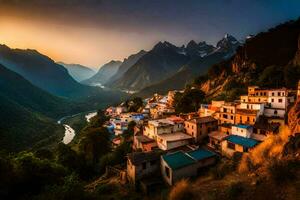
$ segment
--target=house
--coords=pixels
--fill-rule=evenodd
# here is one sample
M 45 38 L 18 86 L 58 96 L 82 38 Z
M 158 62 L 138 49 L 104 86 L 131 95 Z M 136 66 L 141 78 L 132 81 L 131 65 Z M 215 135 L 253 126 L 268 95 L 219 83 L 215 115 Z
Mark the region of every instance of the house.
M 219 124 L 218 128 L 219 132 L 223 133 L 228 135 L 231 134 L 232 128 L 232 124 L 222 123 L 224 124 Z
M 208 147 L 212 148 L 216 151 L 221 151 L 221 142 L 230 134 L 218 131 L 214 131 L 208 134 L 209 138 L 209 140 Z
M 182 152 L 184 151 L 179 151 L 164 155 L 161 156 L 161 173 L 164 179 L 169 185 L 173 185 L 176 182 L 184 178 L 187 178 L 197 176 L 203 167 L 206 167 L 215 163 L 217 158 L 216 154 L 210 151 L 203 149 L 199 149 L 186 153 Z
M 127 177 L 129 181 L 130 182 L 134 184 L 138 181 L 142 179 L 142 178 L 149 177 L 158 173 L 159 173 L 160 163 L 160 154 L 157 152 L 135 152 L 127 155 Z
M 222 123 L 231 124 L 235 124 L 235 118 L 236 108 L 236 104 L 234 103 L 225 103 L 225 104 L 221 106 L 219 114 L 219 124 L 224 124 Z
M 184 123 L 185 131 L 186 133 L 194 138 L 194 142 L 198 143 L 202 141 L 205 137 L 207 137 L 209 132 L 217 130 L 218 126 L 218 121 L 214 118 L 210 116 L 206 116 L 208 117 L 202 117 L 189 120 L 185 121 Z
M 191 142 L 192 138 L 191 136 L 186 134 L 182 132 L 177 132 L 173 133 L 169 133 L 161 134 L 157 135 L 157 144 L 160 149 L 165 151 L 168 150 L 174 149 L 179 147 L 187 145 Z
M 253 131 L 253 127 L 249 125 L 239 124 L 237 125 L 233 125 L 232 128 L 231 134 L 233 135 L 242 136 L 240 137 L 250 138 Z
M 157 148 L 157 144 L 155 140 L 144 135 L 135 135 L 134 138 L 133 145 L 133 149 L 135 150 L 139 150 L 139 149 L 143 151 L 144 152 L 148 152 L 153 150 Z
M 226 137 L 221 143 L 222 154 L 226 156 L 231 157 L 237 152 L 244 153 L 242 152 L 247 152 L 256 146 L 259 142 L 256 140 L 251 138 L 247 138 L 236 135 L 230 135 Z
M 253 132 L 251 136 L 251 138 L 255 139 L 259 141 L 264 141 L 268 135 L 272 135 L 280 133 L 279 132 L 280 123 L 272 122 L 274 123 L 269 123 L 267 119 L 262 117 L 254 124 L 253 128 Z
M 264 115 L 267 116 L 271 117 L 271 116 L 284 118 L 287 111 L 288 103 L 289 105 L 288 96 L 288 92 L 286 88 L 283 88 L 279 89 L 275 89 L 269 90 L 268 94 L 269 94 L 268 100 L 268 104 L 265 106 L 265 110 Z
M 248 124 L 253 125 L 259 117 L 259 110 L 243 109 L 239 109 L 241 108 L 237 109 L 236 110 L 235 119 L 235 123 L 242 124 Z
M 201 104 L 199 109 L 198 112 L 200 117 L 211 116 L 212 116 L 218 119 L 219 117 L 219 113 L 221 106 L 225 104 L 225 102 L 223 101 L 212 101 L 211 104 Z
M 183 119 L 178 117 L 172 117 L 170 118 L 161 119 L 155 120 L 149 120 L 147 125 L 144 128 L 144 135 L 156 140 L 157 136 L 161 134 L 167 133 L 171 133 L 183 131 L 184 127 L 183 126 Z
M 268 89 L 259 88 L 258 86 L 249 86 L 248 89 L 248 96 L 241 96 L 241 102 L 256 103 L 263 103 L 265 104 L 264 111 L 264 115 L 268 116 L 269 117 L 279 117 L 284 118 L 285 114 L 286 114 L 288 105 L 294 100 L 292 96 L 289 95 L 289 91 L 286 88 Z

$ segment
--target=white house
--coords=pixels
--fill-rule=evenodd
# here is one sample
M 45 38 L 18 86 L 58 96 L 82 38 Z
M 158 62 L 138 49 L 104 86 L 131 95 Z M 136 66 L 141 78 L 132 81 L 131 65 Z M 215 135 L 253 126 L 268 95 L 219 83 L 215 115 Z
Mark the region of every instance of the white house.
M 232 133 L 230 134 L 234 135 L 241 136 L 241 137 L 250 138 L 252 133 L 253 133 L 253 127 L 249 125 L 237 124 L 239 125 L 233 125 L 232 128 Z
M 188 145 L 192 139 L 192 137 L 182 132 L 177 132 L 175 133 L 170 133 L 157 135 L 157 143 L 158 147 L 162 150 L 169 150 L 177 148 L 183 146 Z

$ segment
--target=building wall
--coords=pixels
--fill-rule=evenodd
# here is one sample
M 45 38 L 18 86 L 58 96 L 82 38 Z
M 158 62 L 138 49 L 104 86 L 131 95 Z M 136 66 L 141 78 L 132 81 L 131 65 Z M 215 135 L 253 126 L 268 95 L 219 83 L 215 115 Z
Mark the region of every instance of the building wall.
M 239 108 L 244 109 L 257 110 L 259 111 L 259 115 L 262 115 L 264 111 L 264 104 L 262 103 L 263 104 L 248 103 L 244 103 L 242 102 L 239 106 Z
M 236 124 L 247 124 L 254 125 L 256 121 L 257 117 L 256 115 L 249 115 L 237 113 L 235 117 L 237 118 L 235 120 Z
M 228 148 L 228 141 L 226 140 L 222 141 L 221 144 L 222 154 L 228 157 L 232 157 L 235 152 L 243 152 L 244 150 L 242 146 L 235 144 L 235 149 L 232 149 Z
M 218 129 L 218 123 L 217 121 L 205 123 L 197 124 L 192 122 L 186 121 L 185 124 L 185 132 L 193 137 L 195 142 L 201 142 L 206 136 L 207 138 L 208 133 L 209 133 Z
M 252 128 L 247 129 L 236 127 L 238 126 L 232 126 L 232 133 L 233 135 L 237 135 L 243 137 L 250 138 L 251 134 L 252 134 L 253 130 Z
M 267 103 L 268 101 L 268 97 L 266 96 L 248 96 L 248 102 L 253 103 Z
M 264 115 L 268 116 L 269 117 L 277 117 L 284 118 L 286 113 L 286 111 L 281 109 L 271 108 L 265 108 L 264 111 Z
M 271 108 L 276 108 L 285 109 L 287 108 L 288 100 L 287 102 L 287 97 L 283 96 L 271 96 L 268 98 L 268 102 L 270 106 L 271 104 Z M 275 93 L 277 93 L 276 91 Z
M 145 168 L 144 169 L 143 164 L 135 165 L 132 164 L 128 158 L 127 165 L 127 174 L 129 181 L 134 183 L 139 180 L 156 172 L 159 171 L 160 162 L 158 160 L 151 162 L 144 162 L 145 164 L 144 163 Z
M 187 145 L 189 144 L 189 140 L 185 140 L 171 141 L 167 141 L 163 139 L 158 136 L 157 140 L 157 144 L 160 149 L 164 150 L 168 150 L 183 146 Z

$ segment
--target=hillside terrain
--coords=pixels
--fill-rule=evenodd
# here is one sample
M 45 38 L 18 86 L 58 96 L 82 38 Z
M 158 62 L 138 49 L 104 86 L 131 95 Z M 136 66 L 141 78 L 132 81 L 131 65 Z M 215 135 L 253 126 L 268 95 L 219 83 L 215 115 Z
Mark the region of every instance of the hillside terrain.
M 77 81 L 80 82 L 89 78 L 93 76 L 96 72 L 92 70 L 92 69 L 82 65 L 78 64 L 68 64 L 61 62 L 56 63 L 63 66 L 68 70 L 68 71 L 71 76 Z
M 47 138 L 51 138 L 51 137 L 59 139 L 63 136 L 64 129 L 61 125 L 57 125 L 55 120 L 63 116 L 84 111 L 87 106 L 83 104 L 72 102 L 68 100 L 54 96 L 35 86 L 18 74 L 6 68 L 0 64 L 0 94 L 1 98 L 0 102 L 1 108 L 0 117 L 1 121 L 0 125 L 1 139 L 1 149 L 5 149 L 11 151 L 20 150 L 29 147 L 33 147 L 38 142 Z
M 119 69 L 120 65 L 121 67 L 122 62 L 118 61 L 109 61 L 111 62 L 104 64 L 106 65 L 101 66 L 97 73 L 90 78 L 86 80 L 82 81 L 82 83 L 93 86 L 102 85 L 106 83 L 110 78 L 116 74 Z
M 221 99 L 227 98 L 232 100 L 238 95 L 244 93 L 247 86 L 252 85 L 257 85 L 263 87 L 275 88 L 280 87 L 294 88 L 295 89 L 300 76 L 299 54 L 300 48 L 299 36 L 300 34 L 300 19 L 296 21 L 291 21 L 280 25 L 265 32 L 260 33 L 250 39 L 246 40 L 245 44 L 239 48 L 234 56 L 227 60 L 214 65 L 208 69 L 208 73 L 195 79 L 195 83 L 204 91 L 206 92 L 208 97 L 217 97 Z
M 54 95 L 59 96 L 76 99 L 81 99 L 86 97 L 95 96 L 105 96 L 105 92 L 99 88 L 86 86 L 79 83 L 72 78 L 64 67 L 54 62 L 53 60 L 46 56 L 41 54 L 35 50 L 30 50 L 12 49 L 4 45 L 0 45 L 0 63 L 9 69 L 21 75 L 26 79 L 36 86 Z

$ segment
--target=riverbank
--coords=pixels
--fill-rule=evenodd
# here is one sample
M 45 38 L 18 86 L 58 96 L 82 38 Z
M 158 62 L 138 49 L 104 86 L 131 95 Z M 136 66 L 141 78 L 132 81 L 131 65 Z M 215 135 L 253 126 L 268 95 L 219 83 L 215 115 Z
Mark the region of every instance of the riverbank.
M 97 112 L 94 109 L 93 111 L 89 111 L 76 114 L 68 116 L 63 117 L 57 121 L 58 124 L 62 124 L 65 128 L 65 134 L 63 140 L 62 140 L 64 144 L 68 144 L 73 140 L 76 135 L 76 133 L 79 133 L 88 123 L 92 117 L 96 115 Z

